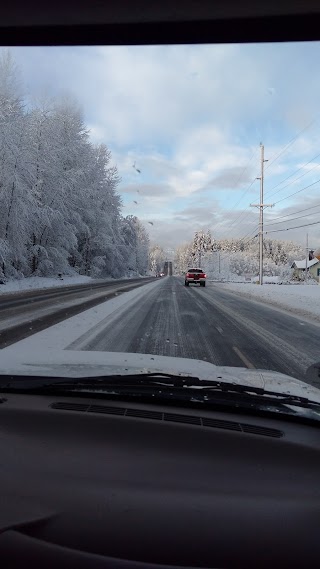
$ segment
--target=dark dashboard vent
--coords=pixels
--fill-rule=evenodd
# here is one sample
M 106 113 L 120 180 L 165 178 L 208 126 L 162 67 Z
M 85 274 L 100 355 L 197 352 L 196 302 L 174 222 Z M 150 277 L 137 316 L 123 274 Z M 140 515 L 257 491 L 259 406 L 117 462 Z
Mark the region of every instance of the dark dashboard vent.
M 60 410 L 93 413 L 98 413 L 131 417 L 137 418 L 179 423 L 194 425 L 212 428 L 229 430 L 276 438 L 281 438 L 284 433 L 276 429 L 255 425 L 217 419 L 213 419 L 191 415 L 153 411 L 149 410 L 121 407 L 114 407 L 110 406 L 63 402 L 50 404 L 51 409 Z
M 134 409 L 126 409 L 126 416 L 134 417 L 138 418 L 142 418 L 158 420 L 162 420 L 164 415 L 160 412 L 147 410 L 140 409 L 136 409 L 132 408 Z
M 243 431 L 243 430 L 240 423 L 229 421 L 219 420 L 215 419 L 203 418 L 203 425 L 206 427 L 219 428 L 236 431 L 240 432 Z
M 189 424 L 200 425 L 201 427 L 202 421 L 201 417 L 189 415 L 178 414 L 168 413 L 164 413 L 163 416 L 163 420 L 166 421 L 182 423 Z
M 126 409 L 124 408 L 116 407 L 112 407 L 96 405 L 91 405 L 93 406 L 87 406 L 86 410 L 84 411 L 89 412 L 90 412 L 106 414 L 120 415 L 122 416 L 126 414 Z
M 242 424 L 242 430 L 247 433 L 251 433 L 266 436 L 270 436 L 277 437 L 282 436 L 282 432 L 275 429 L 271 429 L 267 427 L 258 426 L 256 425 Z M 271 432 L 276 434 L 270 434 L 270 430 Z M 277 433 L 281 433 L 278 436 Z
M 73 403 L 65 402 L 67 403 L 62 403 L 52 404 L 51 407 L 57 409 L 62 410 L 86 412 L 88 410 L 88 406 L 87 404 Z

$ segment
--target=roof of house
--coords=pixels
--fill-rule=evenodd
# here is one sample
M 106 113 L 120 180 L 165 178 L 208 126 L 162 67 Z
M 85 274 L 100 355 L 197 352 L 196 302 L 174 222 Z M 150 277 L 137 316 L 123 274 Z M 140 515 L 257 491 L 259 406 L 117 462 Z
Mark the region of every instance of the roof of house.
M 306 260 L 304 259 L 302 260 L 295 260 L 292 265 L 293 268 L 294 266 L 298 269 L 305 269 L 306 265 Z M 315 258 L 307 262 L 307 268 L 309 268 L 314 265 L 318 263 L 320 263 L 319 259 Z

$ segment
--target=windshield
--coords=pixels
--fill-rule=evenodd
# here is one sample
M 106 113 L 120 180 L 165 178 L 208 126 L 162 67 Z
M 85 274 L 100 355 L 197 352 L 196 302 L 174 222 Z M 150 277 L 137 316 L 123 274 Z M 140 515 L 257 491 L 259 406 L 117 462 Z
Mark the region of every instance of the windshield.
M 219 378 L 287 393 L 301 381 L 317 389 L 320 385 L 319 373 L 305 375 L 308 368 L 320 360 L 320 149 L 319 84 L 320 43 L 88 47 L 0 47 L 0 374 L 13 373 L 21 354 L 28 355 L 28 366 L 41 364 L 40 374 L 75 377 L 77 367 L 90 361 L 91 375 L 113 374 L 160 371 L 195 376 L 201 379 Z M 4 363 L 6 354 L 12 354 L 11 364 Z M 162 362 L 160 356 L 172 358 Z

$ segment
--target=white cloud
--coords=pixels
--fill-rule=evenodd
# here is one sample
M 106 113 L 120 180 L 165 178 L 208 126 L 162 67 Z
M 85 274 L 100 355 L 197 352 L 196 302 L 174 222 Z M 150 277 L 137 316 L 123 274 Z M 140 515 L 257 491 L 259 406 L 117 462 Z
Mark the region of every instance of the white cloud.
M 15 51 L 25 70 L 24 75 L 30 92 L 44 84 L 54 92 L 72 91 L 80 98 L 86 115 L 94 128 L 104 129 L 109 142 L 119 145 L 135 145 L 140 142 L 147 143 L 172 140 L 180 136 L 192 124 L 214 122 L 223 123 L 225 129 L 231 128 L 233 119 L 244 118 L 269 105 L 268 96 L 257 96 L 263 83 L 266 89 L 265 69 L 261 68 L 258 61 L 236 46 L 176 46 L 69 48 L 26 48 Z
M 262 45 L 228 45 L 125 47 L 16 48 L 14 52 L 23 73 L 28 95 L 33 96 L 44 89 L 52 95 L 71 91 L 81 103 L 93 142 L 105 142 L 111 149 L 122 180 L 119 190 L 123 197 L 125 213 L 134 213 L 144 220 L 155 220 L 155 226 L 148 226 L 152 239 L 176 244 L 190 237 L 204 223 L 221 234 L 242 235 L 254 228 L 258 212 L 248 211 L 237 224 L 240 213 L 258 193 L 258 182 L 242 197 L 249 184 L 259 173 L 259 142 L 264 141 L 266 158 L 265 183 L 266 193 L 298 168 L 309 169 L 313 164 L 303 165 L 315 157 L 320 146 L 319 122 L 317 118 L 320 81 L 318 72 L 319 44 L 298 44 Z M 294 176 L 287 181 L 293 184 L 279 193 L 279 198 L 300 187 Z M 277 207 L 277 215 L 288 205 L 294 208 L 300 199 L 299 195 Z M 311 173 L 301 180 L 301 188 L 313 177 Z M 304 197 L 315 195 L 316 188 Z M 134 162 L 140 170 L 140 175 L 133 167 Z M 300 129 L 304 131 L 293 141 Z

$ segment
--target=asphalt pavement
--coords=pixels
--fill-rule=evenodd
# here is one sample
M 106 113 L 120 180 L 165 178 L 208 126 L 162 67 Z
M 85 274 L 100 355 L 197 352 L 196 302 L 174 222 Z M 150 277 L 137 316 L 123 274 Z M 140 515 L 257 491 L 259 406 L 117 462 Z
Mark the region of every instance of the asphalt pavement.
M 205 288 L 191 285 L 185 288 L 183 279 L 178 277 L 166 277 L 158 287 L 147 289 L 143 299 L 135 300 L 118 320 L 110 326 L 98 331 L 82 349 L 87 350 L 143 353 L 172 356 L 204 360 L 219 365 L 273 370 L 301 379 L 309 365 L 320 360 L 320 326 L 254 301 L 242 298 L 209 282 Z

